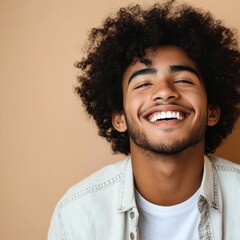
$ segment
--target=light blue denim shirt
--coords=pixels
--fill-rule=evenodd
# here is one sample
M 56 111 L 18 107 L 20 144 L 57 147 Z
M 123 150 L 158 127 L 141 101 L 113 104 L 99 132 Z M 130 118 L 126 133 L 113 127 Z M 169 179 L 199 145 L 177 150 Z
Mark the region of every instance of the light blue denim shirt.
M 131 159 L 130 157 L 125 160 L 108 166 L 100 170 L 71 188 L 59 202 L 55 209 L 49 230 L 48 236 L 48 240 L 132 240 L 139 239 L 138 232 L 138 221 L 139 213 L 135 201 L 133 176 L 132 171 Z M 240 240 L 240 165 L 218 158 L 205 156 L 204 171 L 202 183 L 200 189 L 200 195 L 198 203 L 198 208 L 201 215 L 199 226 L 199 239 L 204 240 Z

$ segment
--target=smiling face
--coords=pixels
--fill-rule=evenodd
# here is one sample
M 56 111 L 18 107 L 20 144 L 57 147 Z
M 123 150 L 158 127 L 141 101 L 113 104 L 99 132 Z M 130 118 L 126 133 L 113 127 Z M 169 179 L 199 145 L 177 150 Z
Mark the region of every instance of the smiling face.
M 130 137 L 130 150 L 140 149 L 161 154 L 176 154 L 190 147 L 198 145 L 204 152 L 204 138 L 207 125 L 214 125 L 218 120 L 219 116 L 219 112 L 217 108 L 208 108 L 207 103 L 207 95 L 197 67 L 184 51 L 177 47 L 173 46 L 163 46 L 154 51 L 149 48 L 146 52 L 146 58 L 151 60 L 151 66 L 147 66 L 139 61 L 135 62 L 126 69 L 123 78 L 123 98 L 124 114 L 113 114 L 113 124 L 116 129 L 121 132 L 127 130 Z

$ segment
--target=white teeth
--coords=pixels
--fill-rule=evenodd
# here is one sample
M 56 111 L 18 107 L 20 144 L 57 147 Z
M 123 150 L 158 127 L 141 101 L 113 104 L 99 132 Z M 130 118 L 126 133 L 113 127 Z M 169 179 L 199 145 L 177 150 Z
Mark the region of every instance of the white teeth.
M 173 115 L 169 110 L 167 113 L 167 118 L 172 118 L 173 116 Z
M 157 120 L 164 119 L 172 119 L 172 118 L 180 120 L 184 119 L 184 117 L 183 113 L 178 112 L 174 111 L 169 111 L 165 112 L 161 112 L 152 116 L 150 120 L 150 122 L 156 122 Z

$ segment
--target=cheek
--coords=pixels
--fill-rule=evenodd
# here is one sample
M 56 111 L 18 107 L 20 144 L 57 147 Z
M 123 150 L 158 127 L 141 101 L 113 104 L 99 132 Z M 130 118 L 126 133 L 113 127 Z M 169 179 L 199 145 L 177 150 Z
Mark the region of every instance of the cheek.
M 195 105 L 196 108 L 205 108 L 203 107 L 207 106 L 207 97 L 206 92 L 202 89 L 198 90 L 200 89 L 194 89 L 192 90 L 187 92 L 183 92 L 182 95 L 183 97 L 184 95 L 184 98 L 188 99 L 189 102 L 193 104 L 191 105 Z
M 124 101 L 124 105 L 125 111 L 132 113 L 136 111 L 137 111 L 139 103 L 138 99 L 130 97 L 126 97 Z
M 207 98 L 205 94 L 196 94 L 190 99 L 188 100 L 192 102 L 191 103 L 193 107 L 195 110 L 195 114 L 201 118 L 203 118 L 207 116 L 208 107 L 207 106 Z
M 127 115 L 131 115 L 133 117 L 134 115 L 138 115 L 138 114 L 142 107 L 144 103 L 145 101 L 146 103 L 144 96 L 140 95 L 128 95 L 130 96 L 125 96 L 124 101 L 124 108 L 125 112 Z

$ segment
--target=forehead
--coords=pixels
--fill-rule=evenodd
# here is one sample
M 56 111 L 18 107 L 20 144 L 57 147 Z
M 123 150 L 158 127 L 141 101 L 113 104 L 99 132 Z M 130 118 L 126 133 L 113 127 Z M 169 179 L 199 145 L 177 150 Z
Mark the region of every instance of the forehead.
M 162 71 L 166 70 L 169 66 L 174 65 L 187 65 L 191 67 L 196 70 L 198 70 L 198 69 L 197 65 L 193 62 L 193 60 L 188 57 L 186 52 L 182 49 L 179 47 L 171 45 L 166 45 L 168 46 L 161 46 L 155 49 L 150 48 L 145 50 L 145 57 L 143 58 L 149 59 L 151 62 L 151 66 L 152 66 L 158 70 Z M 125 71 L 123 76 L 123 80 L 135 71 L 145 67 L 147 66 L 143 63 L 141 63 L 139 59 L 135 58 L 132 64 L 127 67 Z

